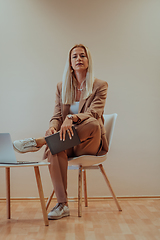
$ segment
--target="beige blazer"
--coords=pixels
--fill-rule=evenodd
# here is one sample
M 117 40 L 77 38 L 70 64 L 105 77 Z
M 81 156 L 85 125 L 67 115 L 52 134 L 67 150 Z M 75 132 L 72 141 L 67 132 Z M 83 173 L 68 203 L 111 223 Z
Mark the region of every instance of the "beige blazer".
M 103 126 L 104 121 L 103 116 L 105 103 L 106 101 L 108 85 L 107 82 L 97 79 L 96 78 L 93 85 L 93 89 L 92 93 L 87 99 L 83 99 L 83 93 L 85 92 L 82 92 L 80 101 L 79 106 L 78 114 L 75 114 L 78 116 L 79 120 L 77 124 L 83 124 L 83 121 L 87 119 L 92 117 L 96 118 L 99 122 L 101 129 L 101 141 L 102 139 L 101 147 L 100 149 L 105 151 L 106 153 L 108 150 L 108 143 L 106 138 L 104 124 Z M 62 82 L 61 82 L 57 84 L 57 87 L 56 96 L 54 114 L 50 121 L 50 127 L 54 127 L 58 132 L 67 114 L 69 114 L 70 106 L 71 105 L 62 104 Z

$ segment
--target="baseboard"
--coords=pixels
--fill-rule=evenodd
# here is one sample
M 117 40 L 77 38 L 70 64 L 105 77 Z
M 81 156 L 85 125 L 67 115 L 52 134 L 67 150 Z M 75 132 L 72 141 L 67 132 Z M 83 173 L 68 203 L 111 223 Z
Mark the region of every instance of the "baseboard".
M 159 199 L 160 201 L 160 197 L 159 195 L 151 196 L 147 196 L 149 195 L 143 196 L 144 195 L 140 196 L 120 196 L 116 198 L 119 200 L 128 200 L 145 199 L 143 200 L 148 199 Z M 22 198 L 22 197 L 17 198 L 12 197 L 11 200 L 12 201 L 38 201 L 41 200 L 37 197 Z M 101 196 L 102 197 L 88 197 L 88 201 L 99 201 L 108 200 L 112 200 L 114 199 L 110 196 L 105 197 Z M 78 198 L 73 197 L 69 197 L 68 200 L 70 202 L 78 202 Z M 0 198 L 0 200 L 1 202 L 6 201 L 6 198 Z M 56 201 L 56 199 L 57 198 L 53 197 L 52 201 Z M 84 201 L 84 198 L 82 198 L 82 201 Z M 47 201 L 47 198 L 44 199 Z

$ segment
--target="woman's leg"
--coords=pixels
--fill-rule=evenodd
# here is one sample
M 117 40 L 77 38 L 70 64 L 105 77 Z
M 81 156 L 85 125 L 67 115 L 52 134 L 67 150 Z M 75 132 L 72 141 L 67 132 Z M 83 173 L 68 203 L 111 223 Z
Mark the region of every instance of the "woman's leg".
M 37 144 L 37 147 L 43 147 L 41 146 L 46 145 L 46 142 L 44 137 L 39 137 L 41 138 L 36 138 L 35 140 Z
M 59 203 L 66 202 L 67 202 L 67 176 L 68 160 L 67 151 L 64 151 L 54 155 L 51 154 L 47 147 L 46 152 L 48 151 L 47 156 L 48 160 L 50 163 L 49 169 L 55 192 L 57 199 Z M 90 118 L 85 121 L 81 124 L 77 125 L 76 128 L 78 134 L 81 141 L 79 145 L 74 147 L 74 154 L 77 156 L 81 155 L 86 154 L 96 155 L 99 149 L 101 141 L 101 132 L 99 122 L 94 118 Z
M 68 158 L 66 152 L 64 151 L 54 155 L 53 156 L 50 151 L 49 151 L 47 155 L 49 163 L 50 161 L 49 169 L 53 185 L 57 199 L 58 202 L 61 203 L 67 202 L 67 174 L 68 162 Z
M 48 215 L 48 219 L 53 220 L 62 218 L 70 215 L 70 212 L 68 207 L 67 198 L 67 176 L 68 162 L 68 158 L 66 152 L 67 151 L 64 151 L 54 155 L 52 155 L 50 151 L 48 151 L 47 156 L 50 163 L 49 168 L 52 181 L 54 189 L 57 199 L 58 202 L 56 206 L 52 209 Z

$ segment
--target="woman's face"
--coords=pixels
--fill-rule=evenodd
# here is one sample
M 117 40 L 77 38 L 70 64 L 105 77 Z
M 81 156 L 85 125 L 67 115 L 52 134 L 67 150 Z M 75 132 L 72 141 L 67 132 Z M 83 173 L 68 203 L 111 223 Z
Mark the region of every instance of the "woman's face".
M 86 53 L 84 49 L 85 48 L 79 47 L 77 47 L 73 49 L 71 53 L 71 67 L 72 67 L 74 71 L 86 71 L 88 68 L 88 58 Z

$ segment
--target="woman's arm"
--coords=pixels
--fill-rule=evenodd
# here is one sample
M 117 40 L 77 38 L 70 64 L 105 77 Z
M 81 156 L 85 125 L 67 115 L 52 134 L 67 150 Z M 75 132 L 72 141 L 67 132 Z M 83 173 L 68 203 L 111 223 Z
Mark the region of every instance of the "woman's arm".
M 49 127 L 51 128 L 52 127 L 55 129 L 57 130 L 55 131 L 59 131 L 63 121 L 62 119 L 61 104 L 61 83 L 58 83 L 57 86 L 56 96 L 55 103 L 54 114 L 50 121 Z

